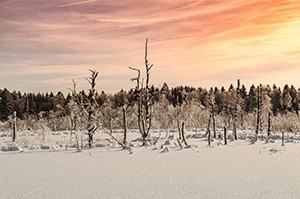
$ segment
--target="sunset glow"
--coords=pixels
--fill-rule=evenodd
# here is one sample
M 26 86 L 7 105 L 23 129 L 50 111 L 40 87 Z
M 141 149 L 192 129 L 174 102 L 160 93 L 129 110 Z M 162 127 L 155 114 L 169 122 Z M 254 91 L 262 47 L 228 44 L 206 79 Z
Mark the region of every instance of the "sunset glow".
M 154 1 L 146 0 L 139 2 L 132 0 L 115 1 L 109 0 L 61 0 L 57 1 L 15 0 L 1 0 L 0 5 L 0 83 L 1 87 L 26 92 L 65 91 L 72 83 L 72 79 L 76 80 L 80 88 L 85 88 L 86 84 L 84 78 L 89 75 L 89 68 L 101 71 L 97 89 L 112 92 L 122 89 L 128 89 L 135 86 L 129 79 L 135 75 L 127 66 L 143 68 L 144 46 L 145 38 L 149 38 L 149 61 L 154 64 L 151 83 L 157 86 L 167 82 L 169 86 L 188 85 L 197 87 L 228 86 L 239 78 L 246 85 L 263 83 L 273 85 L 293 84 L 296 88 L 300 88 L 300 0 L 254 0 L 250 1 L 234 0 L 168 0 Z

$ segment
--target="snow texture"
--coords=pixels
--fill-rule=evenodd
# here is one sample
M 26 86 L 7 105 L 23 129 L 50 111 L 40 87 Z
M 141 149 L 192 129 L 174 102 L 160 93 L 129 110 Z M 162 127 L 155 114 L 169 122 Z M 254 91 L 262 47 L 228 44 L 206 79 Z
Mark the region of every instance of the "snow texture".
M 2 150 L 9 146 L 8 137 L 2 137 L 0 143 L 1 150 L 0 155 L 0 198 L 131 198 L 185 198 L 189 199 L 208 198 L 300 198 L 300 146 L 297 140 L 287 142 L 283 147 L 279 139 L 268 143 L 262 140 L 252 144 L 246 139 L 230 142 L 225 147 L 220 140 L 215 140 L 209 148 L 205 139 L 188 139 L 191 148 L 180 149 L 174 144 L 176 140 L 169 140 L 170 144 L 162 148 L 142 147 L 136 144 L 124 150 L 120 147 L 112 143 L 108 145 L 105 137 L 98 137 L 97 146 L 92 149 L 85 149 L 81 152 L 77 152 L 76 148 L 68 148 L 64 147 L 71 144 L 66 141 L 64 133 L 59 133 L 55 138 L 47 139 L 41 143 L 37 143 L 34 137 L 26 137 L 27 143 L 20 135 L 16 146 L 10 150 Z M 135 133 L 129 134 L 130 140 L 136 139 L 139 135 Z M 162 139 L 156 145 L 161 146 L 167 141 Z

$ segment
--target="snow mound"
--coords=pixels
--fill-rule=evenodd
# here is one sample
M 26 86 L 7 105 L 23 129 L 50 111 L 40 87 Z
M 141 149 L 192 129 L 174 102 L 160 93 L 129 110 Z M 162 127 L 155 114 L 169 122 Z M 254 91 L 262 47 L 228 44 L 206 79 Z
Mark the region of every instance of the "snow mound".
M 48 145 L 41 145 L 40 148 L 42 150 L 50 150 L 50 146 Z
M 8 137 L 8 135 L 4 133 L 0 135 L 0 137 Z
M 143 142 L 143 139 L 142 138 L 138 138 L 131 141 L 132 142 Z
M 102 143 L 98 143 L 94 145 L 96 146 L 94 147 L 99 148 L 106 147 L 106 145 Z
M 163 145 L 171 145 L 170 141 L 168 140 L 166 141 L 165 142 Z
M 168 135 L 168 139 L 172 140 L 173 138 L 174 140 L 174 135 L 170 135 L 169 137 Z
M 191 138 L 195 139 L 199 139 L 204 137 L 203 136 L 202 134 L 193 134 L 191 137 Z
M 24 150 L 21 148 L 21 147 L 13 145 L 9 145 L 7 146 L 3 146 L 1 149 L 1 151 L 6 152 L 20 151 L 20 152 Z

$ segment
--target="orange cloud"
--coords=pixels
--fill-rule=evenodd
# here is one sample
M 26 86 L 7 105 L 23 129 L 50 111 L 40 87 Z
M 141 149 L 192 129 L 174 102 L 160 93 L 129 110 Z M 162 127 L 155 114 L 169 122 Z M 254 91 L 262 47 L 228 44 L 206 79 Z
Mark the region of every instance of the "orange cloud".
M 86 76 L 88 68 L 96 68 L 102 71 L 103 90 L 114 91 L 133 86 L 129 80 L 132 74 L 127 66 L 143 67 L 144 40 L 147 36 L 150 40 L 149 47 L 149 61 L 154 64 L 152 82 L 157 85 L 167 82 L 172 86 L 184 84 L 207 87 L 218 85 L 227 85 L 241 78 L 246 82 L 257 84 L 266 80 L 266 73 L 270 84 L 280 82 L 278 78 L 293 82 L 296 86 L 300 86 L 298 79 L 294 76 L 287 78 L 283 75 L 300 72 L 296 65 L 300 62 L 300 42 L 299 38 L 300 12 L 300 2 L 295 0 L 280 0 L 276 1 L 264 0 L 243 1 L 237 0 L 167 0 L 155 1 L 145 0 L 138 3 L 133 0 L 116 1 L 104 0 L 88 0 L 84 1 L 76 0 L 49 1 L 37 4 L 34 0 L 22 1 L 1 1 L 0 38 L 1 45 L 0 54 L 0 84 L 11 89 L 26 89 L 10 80 L 16 75 L 25 81 L 29 78 L 34 81 L 41 74 L 45 79 L 45 89 L 49 88 L 60 87 L 65 80 Z M 39 91 L 34 85 L 26 90 Z M 288 72 L 281 73 L 282 69 Z

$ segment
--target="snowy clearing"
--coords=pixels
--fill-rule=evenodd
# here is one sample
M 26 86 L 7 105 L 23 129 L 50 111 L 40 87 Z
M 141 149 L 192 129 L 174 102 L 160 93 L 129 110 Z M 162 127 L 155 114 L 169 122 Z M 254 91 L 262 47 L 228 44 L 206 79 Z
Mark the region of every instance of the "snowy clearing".
M 138 139 L 133 142 L 133 138 L 137 138 L 139 134 L 131 133 L 132 147 L 128 150 L 123 150 L 117 146 L 108 145 L 99 141 L 99 146 L 92 149 L 86 149 L 82 152 L 78 152 L 73 148 L 64 149 L 63 144 L 64 139 L 56 139 L 57 146 L 63 146 L 59 148 L 44 143 L 44 149 L 30 150 L 23 146 L 21 151 L 0 151 L 0 198 L 300 198 L 299 186 L 300 182 L 300 146 L 297 140 L 285 143 L 285 146 L 281 146 L 281 141 L 277 139 L 267 144 L 263 140 L 253 144 L 246 140 L 231 141 L 226 147 L 219 141 L 212 142 L 212 146 L 208 147 L 204 137 L 195 139 L 191 137 L 186 141 L 193 147 L 180 150 L 175 144 L 177 139 L 162 139 L 154 146 L 141 147 Z M 2 147 L 7 145 L 7 141 L 10 137 L 0 137 Z M 57 133 L 53 136 L 64 137 L 65 133 Z M 162 153 L 164 148 L 168 148 L 168 152 Z M 27 136 L 27 140 L 34 139 Z M 17 139 L 22 141 L 21 136 Z

